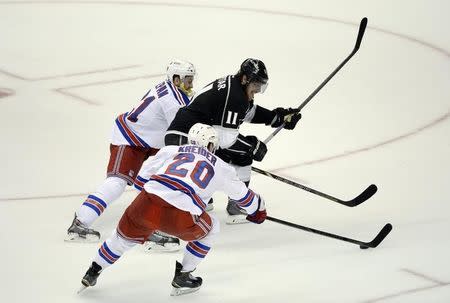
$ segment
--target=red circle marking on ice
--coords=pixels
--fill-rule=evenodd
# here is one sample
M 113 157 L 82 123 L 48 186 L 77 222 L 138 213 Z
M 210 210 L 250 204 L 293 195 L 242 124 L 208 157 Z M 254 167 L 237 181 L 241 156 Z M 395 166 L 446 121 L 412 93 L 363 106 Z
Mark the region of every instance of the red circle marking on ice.
M 0 86 L 0 98 L 4 98 L 15 94 L 16 93 L 12 90 L 7 88 L 1 88 Z

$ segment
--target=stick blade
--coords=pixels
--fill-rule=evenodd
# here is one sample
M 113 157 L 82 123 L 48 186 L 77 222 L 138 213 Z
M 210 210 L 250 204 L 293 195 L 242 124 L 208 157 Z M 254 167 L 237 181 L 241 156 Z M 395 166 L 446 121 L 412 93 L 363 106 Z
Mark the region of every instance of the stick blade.
M 368 21 L 367 17 L 364 17 L 361 21 L 360 23 L 359 30 L 355 46 L 353 52 L 356 52 L 359 48 L 361 44 L 365 31 Z
M 378 234 L 371 242 L 365 244 L 367 244 L 368 245 L 364 245 L 372 248 L 376 248 L 385 238 L 391 231 L 393 228 L 393 226 L 389 223 L 387 224 L 386 224 Z
M 355 198 L 349 201 L 345 202 L 345 205 L 350 207 L 354 207 L 364 202 L 370 198 L 376 193 L 378 189 L 376 185 L 375 184 L 371 184 L 370 186 L 365 189 L 362 193 Z

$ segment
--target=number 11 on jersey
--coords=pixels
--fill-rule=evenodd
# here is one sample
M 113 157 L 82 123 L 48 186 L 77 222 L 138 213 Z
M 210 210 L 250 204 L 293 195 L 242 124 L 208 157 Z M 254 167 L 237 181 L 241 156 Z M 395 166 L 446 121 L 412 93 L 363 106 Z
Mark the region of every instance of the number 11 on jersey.
M 237 120 L 238 114 L 237 112 L 228 111 L 227 114 L 227 118 L 226 123 L 229 124 L 235 125 L 237 124 Z

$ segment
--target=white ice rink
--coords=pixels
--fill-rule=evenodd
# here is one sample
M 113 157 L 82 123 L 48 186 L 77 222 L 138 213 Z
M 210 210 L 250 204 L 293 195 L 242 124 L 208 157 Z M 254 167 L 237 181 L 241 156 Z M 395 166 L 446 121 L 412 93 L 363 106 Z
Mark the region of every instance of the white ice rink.
M 5 302 L 166 302 L 339 303 L 450 302 L 450 2 L 445 0 L 300 1 L 148 1 L 144 0 L 70 1 L 6 1 L 0 0 L 0 165 L 0 301 Z M 361 250 L 356 246 L 267 221 L 263 224 L 224 225 L 226 196 L 216 193 L 215 213 L 221 220 L 221 231 L 216 244 L 195 273 L 205 280 L 200 292 L 176 298 L 169 296 L 175 261 L 182 254 L 146 254 L 138 246 L 101 274 L 96 286 L 77 296 L 76 290 L 97 249 L 97 244 L 69 244 L 62 241 L 74 213 L 89 192 L 94 191 L 104 177 L 109 154 L 109 135 L 115 116 L 132 108 L 151 85 L 162 79 L 167 61 L 176 57 L 191 60 L 198 69 L 196 89 L 219 77 L 236 72 L 240 63 L 247 57 L 261 58 L 268 67 L 270 84 L 265 94 L 256 96 L 256 102 L 266 107 L 298 106 L 350 52 L 355 42 L 359 21 L 366 15 L 369 22 L 360 50 L 302 111 L 304 117 L 294 131 L 281 131 L 268 145 L 269 152 L 263 162 L 254 165 L 343 199 L 351 199 L 373 182 L 380 190 L 369 200 L 355 208 L 348 208 L 258 174 L 253 175 L 251 187 L 265 197 L 269 215 L 310 227 L 365 241 L 371 240 L 385 223 L 393 223 L 394 230 L 377 249 Z M 110 233 L 135 193 L 129 189 L 94 225 L 105 237 Z M 269 128 L 247 124 L 241 130 L 246 134 L 254 133 L 264 140 L 273 130 Z

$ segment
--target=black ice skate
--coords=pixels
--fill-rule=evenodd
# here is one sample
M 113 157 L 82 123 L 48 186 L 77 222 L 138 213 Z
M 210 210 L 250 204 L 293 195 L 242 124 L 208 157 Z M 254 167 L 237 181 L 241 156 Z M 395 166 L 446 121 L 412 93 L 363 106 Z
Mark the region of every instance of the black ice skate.
M 89 268 L 84 276 L 81 281 L 82 285 L 78 293 L 80 293 L 86 289 L 87 287 L 91 287 L 95 285 L 96 285 L 97 279 L 102 271 L 102 267 L 95 262 L 92 262 L 91 266 Z
M 226 224 L 238 224 L 249 223 L 249 221 L 245 219 L 247 215 L 244 210 L 243 210 L 233 201 L 229 199 L 228 202 L 226 209 L 228 216 L 226 220 Z
M 171 296 L 177 296 L 190 293 L 197 291 L 201 287 L 202 283 L 202 278 L 192 276 L 191 273 L 193 271 L 187 272 L 183 272 L 181 262 L 180 264 L 177 260 L 176 264 L 175 275 L 172 282 L 173 290 L 172 288 Z
M 65 241 L 70 242 L 88 242 L 86 243 L 98 242 L 100 239 L 100 234 L 99 232 L 89 228 L 82 223 L 78 220 L 76 214 L 71 225 L 67 231 L 67 236 L 65 240 Z
M 213 202 L 213 198 L 211 198 L 208 202 L 207 207 L 206 205 L 205 211 L 207 211 L 208 212 L 213 210 L 214 208 Z
M 170 236 L 159 231 L 155 231 L 143 245 L 146 252 L 174 252 L 180 250 L 180 241 L 178 238 Z

